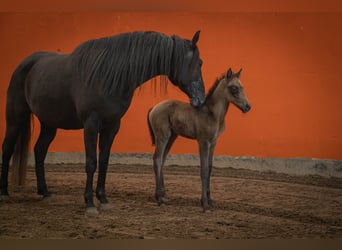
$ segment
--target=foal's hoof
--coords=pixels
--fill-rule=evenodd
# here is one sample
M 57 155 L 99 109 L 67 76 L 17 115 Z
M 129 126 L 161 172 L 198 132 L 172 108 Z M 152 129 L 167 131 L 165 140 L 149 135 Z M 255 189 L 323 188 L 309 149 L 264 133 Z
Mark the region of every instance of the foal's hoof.
M 211 213 L 211 206 L 209 204 L 205 205 L 202 204 L 203 212 L 207 214 L 210 213 Z
M 212 212 L 211 209 L 205 209 L 202 211 L 206 214 L 210 214 Z
M 163 197 L 160 198 L 159 199 L 158 197 L 157 202 L 159 206 L 165 205 L 165 203 L 169 202 L 167 201 L 169 200 Z
M 88 207 L 87 206 L 85 215 L 88 217 L 95 217 L 99 215 L 99 213 L 96 207 Z
M 109 203 L 100 203 L 100 206 L 99 207 L 101 211 L 108 211 L 112 209 L 113 209 L 113 205 Z

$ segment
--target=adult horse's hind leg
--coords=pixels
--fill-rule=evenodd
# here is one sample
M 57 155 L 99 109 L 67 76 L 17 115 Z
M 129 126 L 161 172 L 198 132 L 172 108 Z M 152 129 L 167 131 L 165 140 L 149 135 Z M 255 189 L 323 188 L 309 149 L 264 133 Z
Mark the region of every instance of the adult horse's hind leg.
M 35 161 L 35 165 L 37 181 L 37 193 L 41 195 L 45 198 L 51 196 L 51 193 L 48 191 L 45 178 L 45 174 L 44 163 L 48 149 L 49 146 L 55 137 L 57 129 L 46 126 L 45 124 L 41 122 L 41 129 L 39 137 L 35 145 L 34 149 Z
M 15 145 L 18 135 L 19 128 L 16 126 L 8 126 L 7 125 L 5 138 L 2 145 L 2 167 L 0 181 L 0 196 L 4 198 L 8 196 L 8 177 L 9 165 L 12 154 L 13 154 Z
M 8 175 L 10 160 L 13 156 L 12 163 L 13 171 L 12 173 L 14 178 L 13 179 L 14 184 L 23 185 L 25 180 L 25 174 L 27 159 L 28 146 L 30 138 L 31 132 L 30 121 L 30 114 L 27 106 L 23 105 L 22 100 L 15 99 L 14 102 L 10 97 L 6 107 L 6 132 L 2 147 L 2 167 L 0 181 L 0 196 L 5 199 L 8 195 Z
M 117 133 L 120 127 L 120 119 L 115 125 L 107 128 L 103 128 L 100 130 L 99 145 L 99 168 L 97 185 L 96 192 L 96 196 L 100 202 L 101 204 L 101 208 L 103 209 L 107 209 L 111 208 L 106 197 L 105 191 L 105 187 L 106 177 L 111 147 L 115 136 Z

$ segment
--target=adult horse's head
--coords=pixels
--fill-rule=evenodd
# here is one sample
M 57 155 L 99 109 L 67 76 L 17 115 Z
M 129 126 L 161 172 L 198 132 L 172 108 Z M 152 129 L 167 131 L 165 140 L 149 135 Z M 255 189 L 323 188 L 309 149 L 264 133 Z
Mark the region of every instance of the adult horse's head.
M 197 45 L 199 38 L 200 31 L 197 31 L 194 35 L 191 41 L 181 39 L 176 36 L 173 36 L 174 46 L 172 58 L 173 64 L 173 69 L 170 73 L 169 78 L 172 83 L 180 88 L 183 92 L 187 94 L 190 99 L 191 106 L 197 107 L 204 103 L 205 99 L 205 90 L 202 77 L 202 69 L 201 71 L 202 62 L 199 51 Z

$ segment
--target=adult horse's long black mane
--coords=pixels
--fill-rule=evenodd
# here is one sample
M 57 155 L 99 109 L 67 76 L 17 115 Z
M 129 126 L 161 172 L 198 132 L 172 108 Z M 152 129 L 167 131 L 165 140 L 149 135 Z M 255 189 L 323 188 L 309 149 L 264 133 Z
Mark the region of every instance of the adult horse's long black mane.
M 151 75 L 157 75 L 161 73 L 175 78 L 176 71 L 173 71 L 173 65 L 178 65 L 182 62 L 184 55 L 188 48 L 190 41 L 183 40 L 176 36 L 168 36 L 161 33 L 149 31 L 150 32 L 135 32 L 122 34 L 115 36 L 91 40 L 83 43 L 76 48 L 72 54 L 72 59 L 78 69 L 78 72 L 81 76 L 82 81 L 89 85 L 96 84 L 104 93 L 111 94 L 114 92 L 122 92 L 128 87 L 134 89 L 138 87 L 133 84 L 142 83 L 149 79 Z
M 190 99 L 190 103 L 194 106 L 200 106 L 204 101 L 205 96 L 201 70 L 201 61 L 197 44 L 199 37 L 199 31 L 194 34 L 192 40 L 182 39 L 175 35 L 171 36 L 156 32 L 133 32 L 87 41 L 81 44 L 70 54 L 62 54 L 50 52 L 37 52 L 26 58 L 18 65 L 13 74 L 7 92 L 6 115 L 6 134 L 2 147 L 3 153 L 2 167 L 0 181 L 0 196 L 8 197 L 8 173 L 10 160 L 13 154 L 13 164 L 18 163 L 17 167 L 13 166 L 13 172 L 17 177 L 18 182 L 23 182 L 27 156 L 27 151 L 30 135 L 30 118 L 33 113 L 40 121 L 41 129 L 39 137 L 34 148 L 38 193 L 45 197 L 50 196 L 45 180 L 44 161 L 50 144 L 56 136 L 57 128 L 68 129 L 84 129 L 84 135 L 87 181 L 84 195 L 87 211 L 97 212 L 93 200 L 93 178 L 95 170 L 99 166 L 98 179 L 96 189 L 96 195 L 102 206 L 109 205 L 105 193 L 105 182 L 110 150 L 114 139 L 120 127 L 120 121 L 130 105 L 135 89 L 148 80 L 158 75 L 168 77 L 172 83 L 180 88 Z M 97 145 L 99 149 L 99 160 L 97 161 Z

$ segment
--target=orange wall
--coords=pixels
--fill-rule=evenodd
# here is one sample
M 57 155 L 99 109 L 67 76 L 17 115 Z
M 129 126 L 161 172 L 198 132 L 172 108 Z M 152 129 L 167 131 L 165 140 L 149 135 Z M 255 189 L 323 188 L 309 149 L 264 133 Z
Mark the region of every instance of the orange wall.
M 243 68 L 242 81 L 252 105 L 252 110 L 244 115 L 236 108 L 231 106 L 227 118 L 227 127 L 225 133 L 220 137 L 215 155 L 245 155 L 263 157 L 298 157 L 342 159 L 342 113 L 342 85 L 341 81 L 342 57 L 342 13 L 188 13 L 148 12 L 58 13 L 0 13 L 0 140 L 3 140 L 5 125 L 5 95 L 11 75 L 16 66 L 24 57 L 37 50 L 59 51 L 68 53 L 81 42 L 93 38 L 137 30 L 155 30 L 188 38 L 198 29 L 202 31 L 199 43 L 203 63 L 203 75 L 207 90 L 216 78 L 231 67 L 235 70 Z M 121 128 L 112 147 L 112 152 L 152 152 L 146 121 L 146 114 L 149 108 L 164 99 L 175 98 L 187 101 L 186 96 L 169 83 L 167 95 L 153 95 L 150 83 L 146 83 L 142 89 L 137 91 L 129 110 L 123 119 Z M 56 138 L 50 147 L 50 151 L 67 152 L 84 152 L 82 131 L 59 131 Z M 197 153 L 197 146 L 195 142 L 184 139 L 178 139 L 172 149 L 172 153 Z M 39 126 L 36 122 L 33 141 L 37 138 Z

